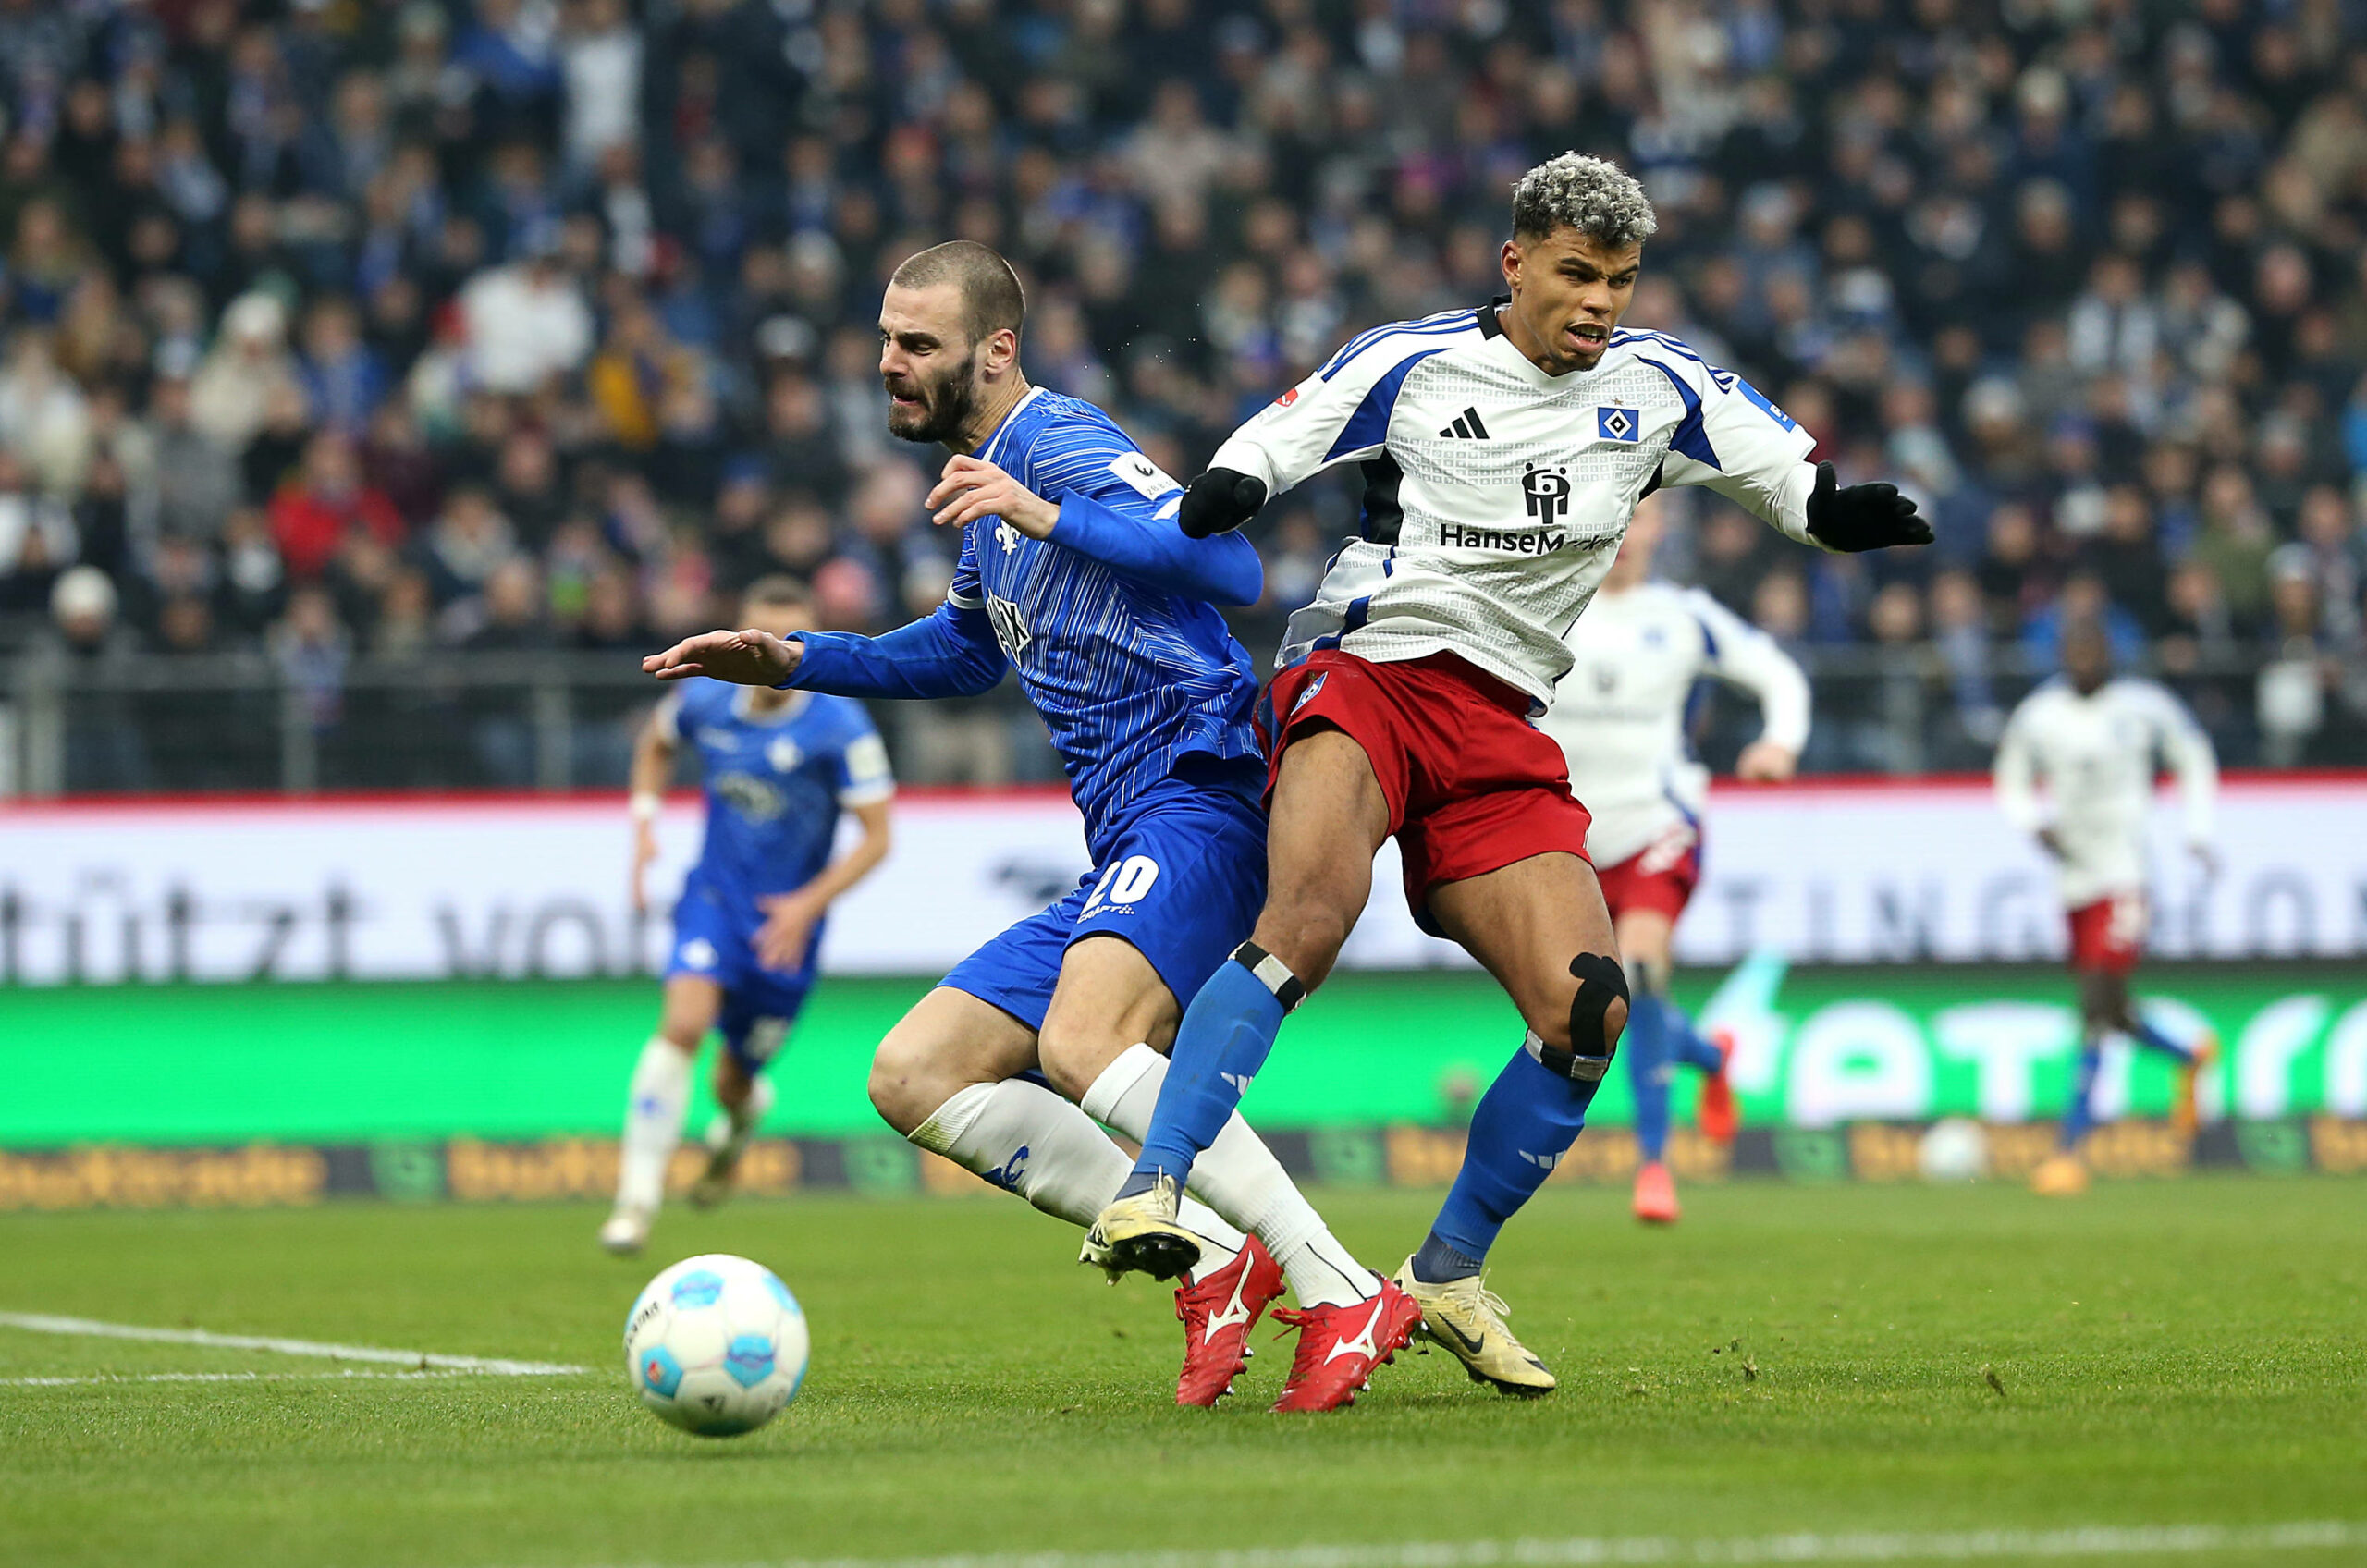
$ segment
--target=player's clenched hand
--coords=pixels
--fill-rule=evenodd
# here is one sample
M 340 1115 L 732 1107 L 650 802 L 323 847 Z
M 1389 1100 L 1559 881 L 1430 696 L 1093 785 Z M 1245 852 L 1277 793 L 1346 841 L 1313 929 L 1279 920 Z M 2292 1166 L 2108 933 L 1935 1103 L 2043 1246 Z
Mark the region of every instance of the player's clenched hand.
M 1226 468 L 1213 468 L 1196 477 L 1186 488 L 1179 507 L 1178 521 L 1182 532 L 1190 538 L 1203 538 L 1233 531 L 1253 519 L 1268 499 L 1268 489 L 1264 480 Z
M 947 527 L 963 525 L 984 517 L 999 517 L 1024 535 L 1040 540 L 1048 538 L 1058 520 L 1059 508 L 1024 487 L 993 462 L 958 454 L 950 459 L 926 501 L 935 524 Z
M 780 638 L 757 629 L 717 631 L 688 638 L 665 652 L 643 659 L 643 668 L 664 681 L 702 676 L 744 685 L 776 686 L 794 672 L 802 657 L 803 643 Z
M 1812 490 L 1806 506 L 1807 533 L 1832 550 L 1853 553 L 1901 545 L 1932 544 L 1935 536 L 1930 521 L 1918 514 L 1915 501 L 1900 494 L 1895 484 L 1880 482 L 1840 487 L 1833 463 L 1819 462 Z
M 814 928 L 824 912 L 824 906 L 802 894 L 793 892 L 759 899 L 759 906 L 766 911 L 766 920 L 751 939 L 760 965 L 773 971 L 793 971 L 802 962 Z
M 1735 775 L 1741 780 L 1754 782 L 1781 782 L 1790 779 L 1797 770 L 1797 754 L 1787 747 L 1771 741 L 1760 740 L 1752 742 L 1742 750 L 1737 758 Z

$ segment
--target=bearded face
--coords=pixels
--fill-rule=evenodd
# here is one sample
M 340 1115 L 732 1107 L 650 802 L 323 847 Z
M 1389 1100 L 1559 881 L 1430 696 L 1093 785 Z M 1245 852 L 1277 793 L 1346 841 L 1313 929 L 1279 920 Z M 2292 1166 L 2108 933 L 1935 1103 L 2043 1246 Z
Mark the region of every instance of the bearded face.
M 888 428 L 890 435 L 917 444 L 949 442 L 968 426 L 978 402 L 975 349 L 956 361 L 943 355 L 931 357 L 945 362 L 934 364 L 922 361 L 882 371 L 883 385 L 889 397 Z

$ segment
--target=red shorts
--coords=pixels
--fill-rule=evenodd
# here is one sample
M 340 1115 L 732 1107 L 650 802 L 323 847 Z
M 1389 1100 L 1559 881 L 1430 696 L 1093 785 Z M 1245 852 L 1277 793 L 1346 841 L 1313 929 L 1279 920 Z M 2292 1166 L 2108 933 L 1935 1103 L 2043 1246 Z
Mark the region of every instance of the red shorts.
M 1528 697 L 1451 654 L 1379 664 L 1335 650 L 1322 650 L 1276 676 L 1259 712 L 1269 755 L 1269 798 L 1289 741 L 1317 729 L 1336 729 L 1358 743 L 1373 766 L 1389 808 L 1389 832 L 1399 839 L 1407 902 L 1420 926 L 1438 935 L 1427 908 L 1428 896 L 1439 885 L 1475 877 L 1543 852 L 1563 851 L 1583 857 L 1590 816 L 1569 790 L 1565 759 L 1558 744 L 1527 721 Z
M 1597 872 L 1606 903 L 1614 920 L 1628 910 L 1657 910 L 1674 922 L 1683 913 L 1700 877 L 1700 847 L 1699 834 L 1689 826 L 1677 826 L 1634 856 Z
M 2123 892 L 2068 910 L 2067 918 L 2070 939 L 2069 962 L 2073 969 L 2125 975 L 2132 971 L 2141 955 L 2149 917 L 2146 900 L 2141 893 Z

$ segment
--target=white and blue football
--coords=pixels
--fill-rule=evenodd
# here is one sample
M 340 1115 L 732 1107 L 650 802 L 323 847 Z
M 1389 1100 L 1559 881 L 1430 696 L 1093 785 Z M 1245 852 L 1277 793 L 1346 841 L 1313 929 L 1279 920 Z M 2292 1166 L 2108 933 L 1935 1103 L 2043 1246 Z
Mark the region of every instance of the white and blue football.
M 628 1317 L 624 1337 L 628 1372 L 643 1402 L 662 1419 L 693 1434 L 708 1437 L 738 1436 L 765 1426 L 796 1397 L 807 1366 L 810 1337 L 802 1307 L 781 1280 L 764 1266 L 736 1256 L 717 1254 L 689 1257 L 660 1273 L 640 1294 Z

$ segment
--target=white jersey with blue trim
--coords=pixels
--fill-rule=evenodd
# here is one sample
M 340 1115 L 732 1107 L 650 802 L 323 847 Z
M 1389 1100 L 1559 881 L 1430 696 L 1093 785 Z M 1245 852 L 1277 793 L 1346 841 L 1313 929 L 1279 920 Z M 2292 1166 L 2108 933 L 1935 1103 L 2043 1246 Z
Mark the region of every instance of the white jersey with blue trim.
M 2016 828 L 2027 834 L 2051 827 L 2060 848 L 2058 888 L 2066 907 L 2075 908 L 2121 893 L 2143 891 L 2148 879 L 2146 824 L 2153 795 L 2157 756 L 2177 779 L 2183 804 L 2185 839 L 2192 846 L 2210 843 L 2217 790 L 2216 758 L 2210 741 L 2185 705 L 2166 689 L 2151 680 L 2116 676 L 2085 695 L 2060 675 L 2035 689 L 2010 716 L 1994 761 L 1994 785 L 2001 808 Z
M 1600 594 L 1564 640 L 1574 661 L 1539 726 L 1560 744 L 1568 761 L 1572 790 L 1592 815 L 1588 851 L 1599 868 L 1616 865 L 1676 832 L 1697 832 L 1707 795 L 1708 772 L 1692 755 L 1684 730 L 1689 698 L 1699 679 L 1720 679 L 1754 693 L 1762 708 L 1761 738 L 1797 753 L 1806 745 L 1811 697 L 1806 674 L 1769 636 L 1737 618 L 1704 592 L 1656 582 Z
M 1194 755 L 1228 765 L 1248 792 L 1262 777 L 1261 751 L 1251 721 L 1258 685 L 1250 661 L 1214 606 L 1147 585 L 1079 551 L 1028 537 L 999 518 L 968 524 L 949 597 L 958 607 L 985 608 L 1003 654 L 1048 728 L 1097 851 L 1133 803 Z M 1036 387 L 1017 405 L 978 452 L 1048 502 L 1083 496 L 1140 519 L 1172 523 L 1183 488 L 1151 461 L 1103 410 L 1080 399 Z
M 1334 557 L 1314 601 L 1291 618 L 1281 659 L 1287 666 L 1331 646 L 1379 663 L 1451 652 L 1527 693 L 1542 711 L 1571 662 L 1563 641 L 1609 568 L 1637 501 L 1662 484 L 1707 484 L 1804 544 L 1814 438 L 1739 376 L 1709 365 L 1679 340 L 1658 333 L 1618 331 L 1593 369 L 1549 376 L 1511 344 L 1492 305 L 1378 327 L 1351 341 L 1331 361 L 1246 423 L 1217 451 L 1210 464 L 1257 476 L 1275 496 L 1341 462 L 1364 465 L 1363 535 Z

